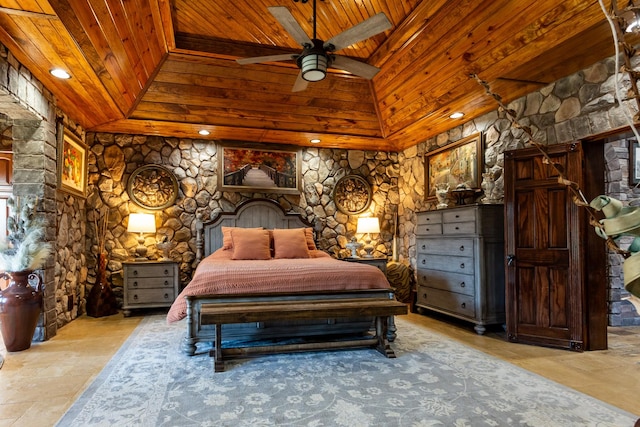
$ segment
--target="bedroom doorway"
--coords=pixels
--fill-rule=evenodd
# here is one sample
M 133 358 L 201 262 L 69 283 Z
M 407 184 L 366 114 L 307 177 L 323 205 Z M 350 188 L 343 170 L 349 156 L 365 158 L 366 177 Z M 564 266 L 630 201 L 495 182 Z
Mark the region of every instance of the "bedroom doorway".
M 566 186 L 558 183 L 558 172 L 547 163 L 538 149 L 528 148 L 505 152 L 505 238 L 507 259 L 506 272 L 506 296 L 507 336 L 510 341 L 579 351 L 607 349 L 607 292 L 605 243 L 589 227 L 586 211 L 575 204 Z M 562 166 L 566 178 L 577 183 L 586 195 L 602 194 L 604 190 L 604 160 L 602 143 L 575 143 L 548 146 L 547 151 L 553 162 Z

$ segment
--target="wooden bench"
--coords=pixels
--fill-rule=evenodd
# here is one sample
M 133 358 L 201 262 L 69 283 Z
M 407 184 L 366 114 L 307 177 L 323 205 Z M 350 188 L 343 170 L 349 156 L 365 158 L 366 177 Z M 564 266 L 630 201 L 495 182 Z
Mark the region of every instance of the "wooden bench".
M 288 301 L 272 302 L 242 302 L 223 304 L 204 304 L 201 311 L 201 325 L 214 325 L 215 329 L 214 347 L 210 352 L 210 356 L 214 358 L 214 372 L 224 372 L 224 360 L 234 357 L 246 357 L 252 355 L 260 355 L 289 352 L 328 350 L 367 347 L 375 348 L 388 358 L 394 358 L 395 354 L 388 343 L 387 330 L 388 321 L 391 316 L 408 314 L 407 305 L 392 299 L 370 298 L 360 298 L 356 299 Z M 369 335 L 365 337 L 342 340 L 267 345 L 243 347 L 222 348 L 222 324 L 230 324 L 290 320 L 348 318 L 354 317 L 373 317 L 375 325 L 375 336 Z

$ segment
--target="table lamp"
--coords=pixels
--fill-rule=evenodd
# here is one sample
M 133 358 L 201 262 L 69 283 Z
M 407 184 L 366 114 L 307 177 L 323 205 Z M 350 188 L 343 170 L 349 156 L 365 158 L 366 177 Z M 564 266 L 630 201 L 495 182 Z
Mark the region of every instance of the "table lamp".
M 377 217 L 362 217 L 358 218 L 356 234 L 365 234 L 365 244 L 364 248 L 365 253 L 364 258 L 373 258 L 372 253 L 375 247 L 370 243 L 372 242 L 371 235 L 373 233 L 380 233 L 379 221 Z
M 153 214 L 139 213 L 130 213 L 127 230 L 129 232 L 139 233 L 138 244 L 136 251 L 137 256 L 135 260 L 138 261 L 148 261 L 147 254 L 147 248 L 144 244 L 145 239 L 144 238 L 143 233 L 156 233 L 155 221 L 155 217 Z

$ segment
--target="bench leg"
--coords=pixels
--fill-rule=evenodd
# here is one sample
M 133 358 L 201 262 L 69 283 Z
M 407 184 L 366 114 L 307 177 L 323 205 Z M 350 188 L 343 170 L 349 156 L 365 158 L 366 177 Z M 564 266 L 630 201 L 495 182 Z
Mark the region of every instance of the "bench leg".
M 395 354 L 388 341 L 387 337 L 387 333 L 389 317 L 387 316 L 379 316 L 375 318 L 376 328 L 376 335 L 378 342 L 376 349 L 388 358 L 396 358 Z
M 214 348 L 210 351 L 209 355 L 214 358 L 214 372 L 224 372 L 224 362 L 222 354 L 221 339 L 221 324 L 215 324 L 215 333 Z

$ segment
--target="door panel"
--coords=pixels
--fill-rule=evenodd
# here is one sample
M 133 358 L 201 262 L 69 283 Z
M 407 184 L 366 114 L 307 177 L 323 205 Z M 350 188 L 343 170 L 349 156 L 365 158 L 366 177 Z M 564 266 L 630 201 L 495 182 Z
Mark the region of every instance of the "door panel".
M 509 153 L 505 157 L 505 194 L 507 233 L 507 254 L 515 255 L 514 260 L 506 267 L 507 285 L 507 331 L 509 340 L 557 347 L 583 349 L 583 304 L 571 305 L 571 300 L 583 300 L 581 251 L 576 251 L 571 239 L 579 239 L 580 214 L 576 205 L 572 203 L 567 187 L 558 183 L 558 173 L 546 162 L 538 150 L 527 149 Z M 555 163 L 559 164 L 568 179 L 580 183 L 582 153 L 580 144 L 549 146 L 549 155 Z

